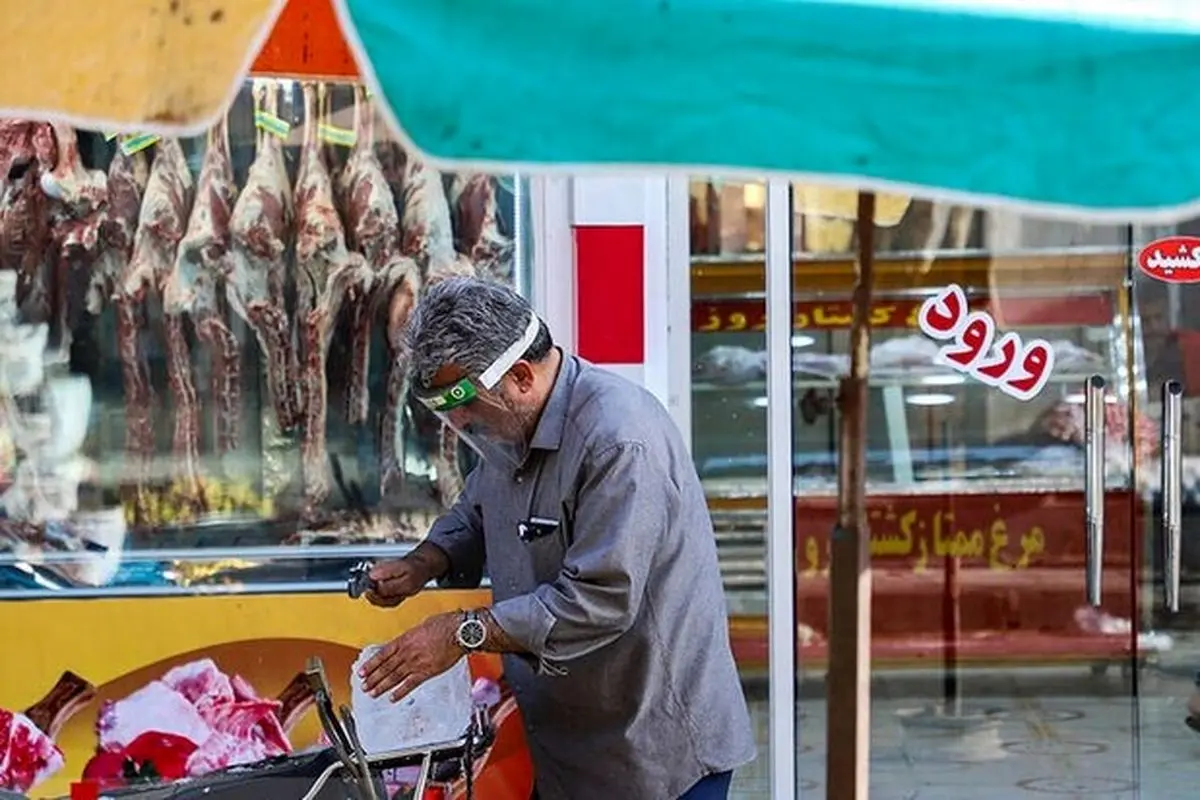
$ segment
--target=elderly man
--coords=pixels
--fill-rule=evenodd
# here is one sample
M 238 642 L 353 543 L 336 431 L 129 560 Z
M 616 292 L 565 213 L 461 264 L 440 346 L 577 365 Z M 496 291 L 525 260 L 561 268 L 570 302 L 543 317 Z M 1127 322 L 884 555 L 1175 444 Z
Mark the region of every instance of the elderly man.
M 523 716 L 540 798 L 665 800 L 727 797 L 733 770 L 755 758 L 750 720 L 729 643 L 726 610 L 713 533 L 702 487 L 678 430 L 660 403 L 643 388 L 559 350 L 525 298 L 498 284 L 457 277 L 432 286 L 416 309 L 408 331 L 413 392 L 482 456 L 457 501 L 409 556 L 375 568 L 376 588 L 367 598 L 378 606 L 394 606 L 436 579 L 442 587 L 476 588 L 486 566 L 494 592 L 492 606 L 434 616 L 391 642 L 362 669 L 367 691 L 398 699 L 474 650 L 500 653 Z

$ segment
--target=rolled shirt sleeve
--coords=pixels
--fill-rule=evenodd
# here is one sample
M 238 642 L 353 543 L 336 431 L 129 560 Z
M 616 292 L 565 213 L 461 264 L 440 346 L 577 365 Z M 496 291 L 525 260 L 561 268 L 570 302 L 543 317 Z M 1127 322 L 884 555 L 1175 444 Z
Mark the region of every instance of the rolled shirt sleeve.
M 668 515 L 678 495 L 665 467 L 655 463 L 653 454 L 640 442 L 624 442 L 612 445 L 592 457 L 577 496 L 570 541 L 561 570 L 553 582 L 540 585 L 533 592 L 499 601 L 491 609 L 494 620 L 538 661 L 543 672 L 561 671 L 555 665 L 590 653 L 621 637 L 638 616 L 651 566 L 668 526 Z
M 471 472 L 458 499 L 447 513 L 438 518 L 431 527 L 425 540 L 445 552 L 450 563 L 450 570 L 437 581 L 441 588 L 461 589 L 476 589 L 482 581 L 485 559 L 482 518 L 476 499 L 478 469 Z

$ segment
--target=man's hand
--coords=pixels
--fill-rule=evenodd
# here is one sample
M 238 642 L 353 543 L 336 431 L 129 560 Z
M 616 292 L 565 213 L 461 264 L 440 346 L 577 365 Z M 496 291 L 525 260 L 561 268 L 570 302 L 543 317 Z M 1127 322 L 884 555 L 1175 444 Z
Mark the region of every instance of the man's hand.
M 461 617 L 456 611 L 431 616 L 386 645 L 361 667 L 360 673 L 365 691 L 375 698 L 391 690 L 391 702 L 398 701 L 428 680 L 446 671 L 465 654 L 456 641 L 456 633 Z
M 449 568 L 449 561 L 441 548 L 423 542 L 405 557 L 375 565 L 368 575 L 374 582 L 374 588 L 364 594 L 369 603 L 379 607 L 395 607 L 405 600 L 419 593 L 428 582 L 444 575 Z

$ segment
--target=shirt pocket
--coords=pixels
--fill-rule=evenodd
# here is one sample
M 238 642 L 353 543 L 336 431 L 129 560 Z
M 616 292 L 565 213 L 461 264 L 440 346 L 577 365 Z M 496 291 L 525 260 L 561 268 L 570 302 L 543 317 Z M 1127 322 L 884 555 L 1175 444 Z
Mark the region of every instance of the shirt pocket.
M 568 538 L 566 532 L 566 522 L 560 513 L 535 513 L 522 524 L 529 526 L 530 533 L 522 537 L 521 545 L 525 548 L 533 573 L 535 581 L 539 584 L 553 582 L 561 571 L 568 546 Z

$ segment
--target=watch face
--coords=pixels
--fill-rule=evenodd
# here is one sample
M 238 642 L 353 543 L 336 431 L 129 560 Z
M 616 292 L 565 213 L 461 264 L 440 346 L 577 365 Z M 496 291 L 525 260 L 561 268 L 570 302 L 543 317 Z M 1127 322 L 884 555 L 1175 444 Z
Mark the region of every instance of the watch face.
M 486 630 L 481 620 L 475 619 L 469 619 L 461 623 L 458 629 L 458 640 L 462 647 L 469 649 L 476 649 L 482 646 L 484 642 Z

